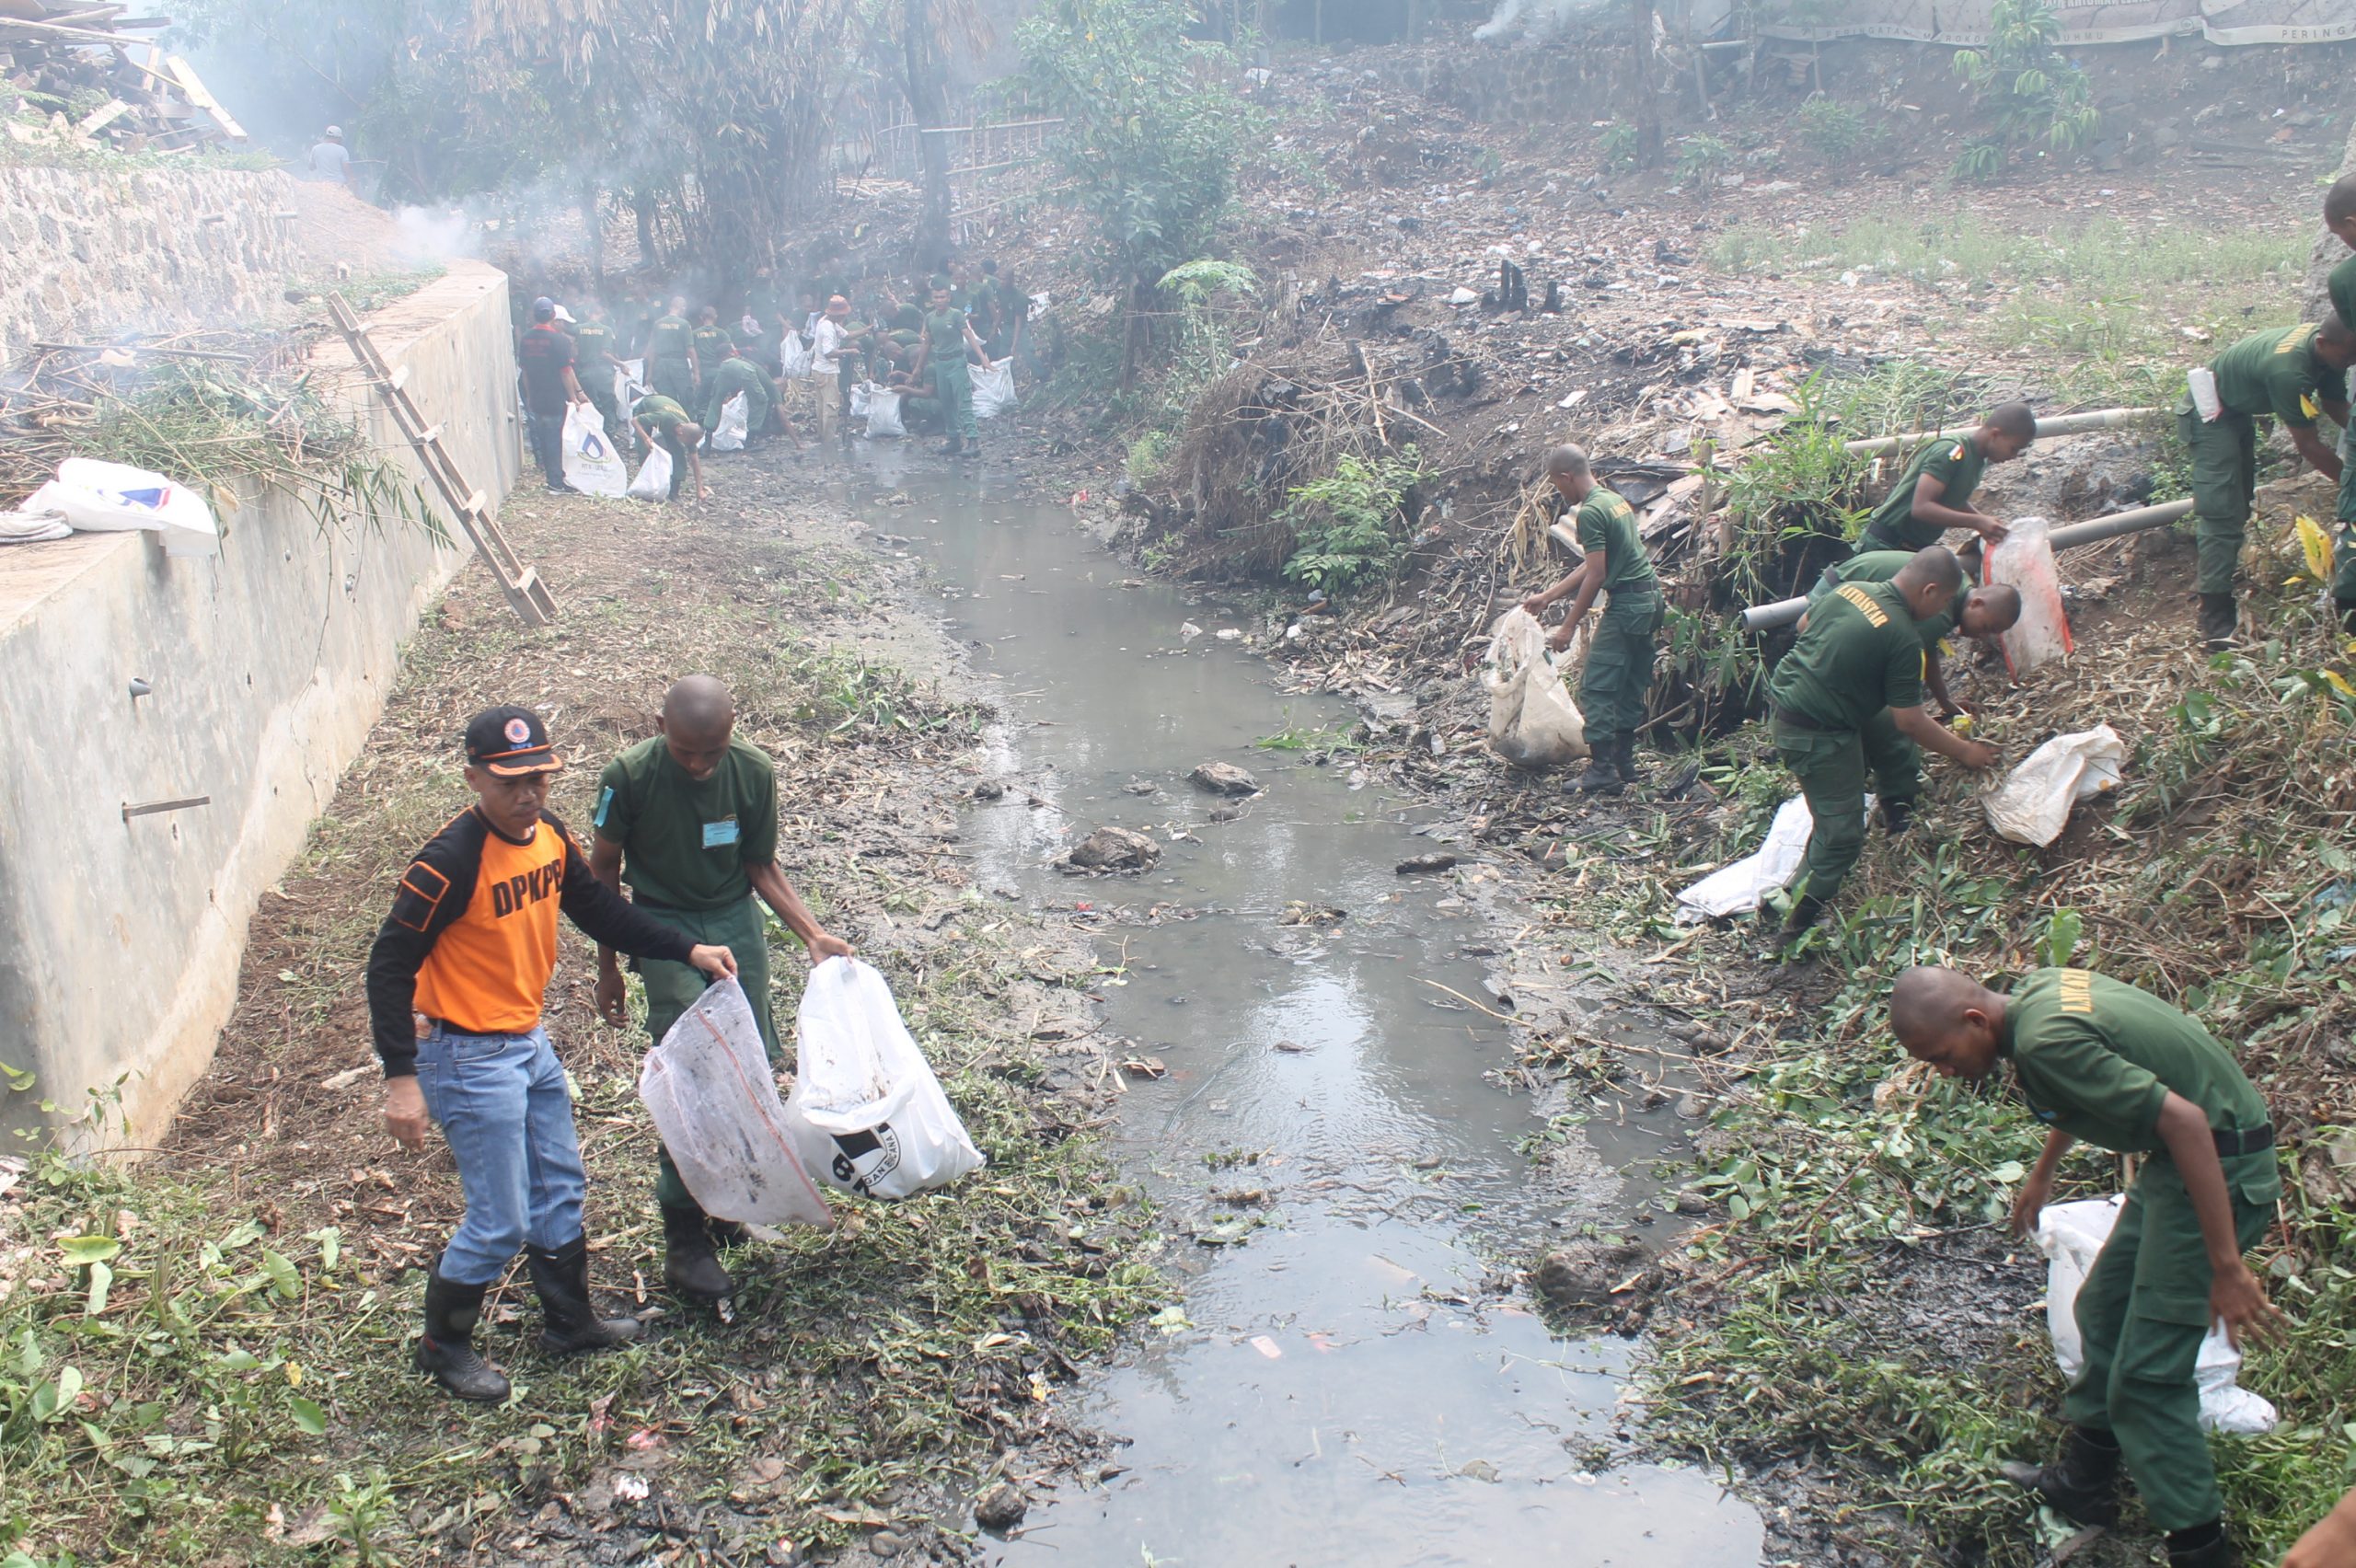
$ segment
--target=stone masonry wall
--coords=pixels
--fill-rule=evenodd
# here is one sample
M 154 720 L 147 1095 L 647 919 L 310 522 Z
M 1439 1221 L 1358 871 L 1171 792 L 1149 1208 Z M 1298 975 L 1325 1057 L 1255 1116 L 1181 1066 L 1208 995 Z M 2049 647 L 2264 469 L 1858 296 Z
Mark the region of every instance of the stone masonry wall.
M 126 329 L 162 331 L 236 319 L 258 321 L 270 316 L 286 282 L 303 270 L 305 256 L 290 205 L 292 179 L 277 171 L 68 169 L 0 167 L 0 364 L 17 357 L 34 341 L 104 340 Z

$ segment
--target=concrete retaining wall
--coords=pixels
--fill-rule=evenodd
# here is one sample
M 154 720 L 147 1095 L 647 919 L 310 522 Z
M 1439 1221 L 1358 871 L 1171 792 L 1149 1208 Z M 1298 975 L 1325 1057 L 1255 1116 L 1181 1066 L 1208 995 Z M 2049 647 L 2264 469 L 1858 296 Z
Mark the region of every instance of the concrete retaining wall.
M 0 1126 L 39 1121 L 32 1101 L 44 1096 L 70 1113 L 120 1078 L 132 1143 L 150 1142 L 209 1060 L 233 1004 L 248 925 L 260 894 L 284 872 L 382 709 L 404 640 L 468 555 L 410 526 L 374 535 L 352 521 L 327 531 L 291 497 L 258 490 L 224 519 L 227 534 L 218 560 L 168 559 L 146 534 L 95 535 L 0 550 L 0 730 L 12 743 L 0 750 L 0 1061 L 39 1075 L 32 1094 L 0 1094 Z M 447 276 L 370 319 L 375 338 L 471 481 L 502 498 L 520 471 L 505 277 L 491 267 L 461 262 Z M 380 444 L 410 458 L 339 345 L 314 357 L 369 416 Z M 125 820 L 124 805 L 197 797 L 209 803 Z M 152 684 L 152 696 L 129 696 L 134 677 Z
M 82 340 L 132 327 L 156 332 L 226 319 L 263 320 L 279 312 L 281 288 L 305 270 L 306 254 L 291 208 L 294 182 L 277 171 L 70 169 L 0 167 L 0 363 L 15 359 L 34 340 Z

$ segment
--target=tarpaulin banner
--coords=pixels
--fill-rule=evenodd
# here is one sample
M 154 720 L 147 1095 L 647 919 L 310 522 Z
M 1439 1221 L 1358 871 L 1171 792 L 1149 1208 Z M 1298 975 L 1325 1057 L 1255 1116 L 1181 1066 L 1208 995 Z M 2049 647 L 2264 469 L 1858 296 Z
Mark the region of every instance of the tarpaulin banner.
M 2112 3 L 2059 6 L 2055 10 L 2062 45 L 2132 41 L 2195 33 L 2218 45 L 2328 42 L 2356 38 L 2356 0 L 2116 0 Z M 1792 17 L 1760 29 L 1765 36 L 1809 42 L 1860 37 L 1933 42 L 1958 47 L 1983 47 L 1991 36 L 1992 0 L 1815 0 L 1805 8 L 1805 21 Z

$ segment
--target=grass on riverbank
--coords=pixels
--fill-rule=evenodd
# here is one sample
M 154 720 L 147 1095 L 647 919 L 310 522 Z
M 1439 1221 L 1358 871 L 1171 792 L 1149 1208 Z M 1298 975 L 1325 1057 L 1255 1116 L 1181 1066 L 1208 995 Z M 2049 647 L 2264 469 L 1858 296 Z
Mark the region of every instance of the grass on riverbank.
M 524 629 L 471 569 L 409 650 L 401 683 L 298 864 L 255 919 L 236 1018 L 158 1162 L 39 1160 L 0 1205 L 0 1546 L 42 1566 L 120 1555 L 148 1562 L 572 1562 L 694 1546 L 731 1562 L 845 1541 L 886 1526 L 918 1532 L 1007 1447 L 1054 1432 L 1061 1383 L 1126 1320 L 1158 1304 L 1142 1212 L 1094 1145 L 1096 1063 L 1081 1043 L 1094 966 L 1084 951 L 983 902 L 957 859 L 945 772 L 972 743 L 980 714 L 856 651 L 881 624 L 874 563 L 844 551 L 788 544 L 773 514 L 723 512 L 579 503 L 509 508 L 510 535 L 549 575 L 566 612 L 551 628 Z M 444 1400 L 406 1369 L 421 1276 L 459 1208 L 447 1151 L 398 1154 L 382 1136 L 357 974 L 398 866 L 466 798 L 451 750 L 466 714 L 495 699 L 537 705 L 572 762 L 554 808 L 581 833 L 600 764 L 642 733 L 666 681 L 698 669 L 732 681 L 744 734 L 779 759 L 785 865 L 820 916 L 882 967 L 990 1165 L 951 1191 L 892 1205 L 838 1201 L 835 1233 L 796 1232 L 740 1260 L 737 1325 L 665 1312 L 640 1347 L 555 1365 L 532 1347 L 539 1313 L 520 1280 L 495 1297 L 485 1349 L 519 1384 L 512 1403 L 488 1412 Z M 589 948 L 571 932 L 547 1016 L 578 1086 L 596 1284 L 665 1309 L 650 1192 L 654 1147 L 634 1086 L 643 1040 L 593 1020 Z M 780 1018 L 796 1005 L 799 946 L 773 930 Z M 750 463 L 714 476 L 722 495 L 764 481 Z
M 1876 836 L 1837 912 L 1786 968 L 1761 961 L 1769 940 L 1753 922 L 1687 932 L 1671 925 L 1672 889 L 1755 846 L 1789 783 L 1754 727 L 1701 754 L 1715 801 L 1657 807 L 1582 844 L 1556 918 L 1592 928 L 1600 910 L 1644 951 L 1652 997 L 1736 1042 L 1732 1064 L 1701 1063 L 1716 1124 L 1705 1157 L 1680 1176 L 1714 1198 L 1716 1213 L 1680 1261 L 1648 1389 L 1657 1433 L 1712 1461 L 1759 1465 L 1797 1458 L 1831 1482 L 1832 1540 L 1848 1547 L 2027 1568 L 2049 1549 L 2020 1494 L 1993 1476 L 1995 1460 L 2050 1448 L 2059 1388 L 2042 1319 L 2043 1262 L 2001 1229 L 2004 1210 L 2039 1142 L 2036 1127 L 1997 1090 L 1931 1081 L 1906 1068 L 1882 1011 L 1890 981 L 1908 963 L 1944 961 L 1991 977 L 2056 961 L 2088 964 L 2176 999 L 2236 1048 L 2283 1130 L 2288 1224 L 2260 1250 L 2273 1294 L 2299 1325 L 2286 1349 L 2256 1355 L 2242 1379 L 2281 1407 L 2283 1425 L 2267 1438 L 2219 1442 L 2231 1519 L 2254 1561 L 2272 1561 L 2346 1484 L 2356 1456 L 2356 1161 L 2345 1126 L 2356 989 L 2345 977 L 2356 780 L 2348 748 L 2356 720 L 2350 665 L 2304 580 L 2255 605 L 2268 637 L 2240 655 L 2202 660 L 2180 621 L 2141 606 L 2111 616 L 2100 649 L 1992 701 L 1982 729 L 2016 761 L 2047 735 L 2109 721 L 2132 748 L 2122 790 L 2079 810 L 2068 834 L 2042 853 L 1995 840 L 1962 778 L 1934 761 L 1923 820 L 1899 847 Z M 2110 1161 L 2081 1152 L 2069 1162 L 2067 1197 L 2115 1190 Z M 2261 582 L 2299 575 L 2277 519 L 2265 525 Z M 2079 1562 L 2141 1561 L 2132 1520 L 2122 1538 Z

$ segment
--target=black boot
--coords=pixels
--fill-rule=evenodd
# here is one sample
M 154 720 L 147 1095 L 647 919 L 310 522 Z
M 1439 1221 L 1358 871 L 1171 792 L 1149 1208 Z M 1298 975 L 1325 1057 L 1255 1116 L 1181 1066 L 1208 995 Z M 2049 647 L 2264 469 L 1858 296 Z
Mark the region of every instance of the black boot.
M 2166 1542 L 2168 1568 L 2241 1568 L 2242 1559 L 2223 1530 L 2220 1521 L 2185 1530 L 2168 1532 Z
M 589 1290 L 586 1242 L 583 1236 L 559 1249 L 526 1248 L 527 1267 L 544 1310 L 545 1323 L 539 1341 L 544 1350 L 558 1355 L 612 1348 L 637 1339 L 641 1330 L 638 1320 L 629 1317 L 599 1318 Z
M 471 1332 L 479 1317 L 486 1285 L 461 1285 L 440 1275 L 438 1262 L 429 1270 L 423 1309 L 424 1328 L 413 1355 L 417 1368 L 431 1375 L 445 1389 L 463 1399 L 491 1403 L 505 1401 L 510 1392 L 509 1380 L 478 1355 L 471 1345 Z
M 2202 593 L 2200 596 L 2199 628 L 2205 648 L 2212 652 L 2236 646 L 2237 611 L 2235 596 L 2231 593 L 2218 594 Z
M 1823 899 L 1812 895 L 1803 894 L 1792 902 L 1780 928 L 1786 938 L 1796 937 L 1812 928 L 1822 916 L 1825 906 Z
M 1633 788 L 1640 782 L 1636 761 L 1636 733 L 1632 731 L 1621 731 L 1615 736 L 1615 758 L 1624 784 Z
M 1605 735 L 1594 738 L 1590 743 L 1590 759 L 1588 769 L 1568 786 L 1572 791 L 1583 794 L 1620 795 L 1627 781 L 1621 766 L 1616 737 Z
M 1902 800 L 1885 800 L 1880 802 L 1880 811 L 1888 837 L 1894 839 L 1903 836 L 1911 824 L 1915 809 L 1914 801 Z
M 706 1216 L 706 1229 L 716 1248 L 728 1248 L 747 1245 L 753 1238 L 750 1231 L 743 1222 Z
M 2343 635 L 2356 639 L 2356 598 L 2335 598 L 2335 607 L 2339 615 Z
M 2058 1460 L 2039 1467 L 2008 1460 L 2000 1468 L 2007 1479 L 2036 1491 L 2055 1511 L 2081 1526 L 2108 1528 L 2116 1524 L 2119 1508 L 2117 1480 L 2120 1454 L 2115 1439 L 2108 1432 L 2074 1426 L 2066 1437 Z
M 722 1301 L 733 1293 L 733 1281 L 720 1264 L 701 1208 L 691 1204 L 685 1205 L 661 1205 L 667 1250 L 664 1277 L 670 1287 L 684 1297 L 705 1302 Z

